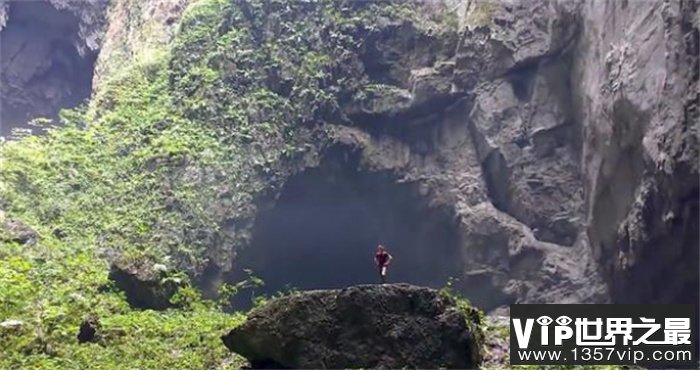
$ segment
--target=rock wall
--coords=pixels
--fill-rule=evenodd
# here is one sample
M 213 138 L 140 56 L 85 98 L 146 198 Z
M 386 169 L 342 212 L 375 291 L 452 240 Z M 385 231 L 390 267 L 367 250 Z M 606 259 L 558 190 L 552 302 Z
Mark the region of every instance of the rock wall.
M 100 45 L 108 2 L 100 1 L 0 1 L 0 82 L 0 99 L 2 103 L 2 113 L 0 117 L 0 136 L 9 136 L 14 128 L 28 128 L 27 122 L 37 117 L 57 118 L 58 111 L 63 108 L 71 108 L 85 102 L 90 97 L 93 65 Z
M 412 24 L 385 24 L 366 36 L 368 42 L 357 57 L 369 80 L 359 94 L 340 102 L 343 115 L 338 121 L 325 123 L 330 143 L 318 147 L 320 158 L 340 147 L 350 153 L 360 153 L 359 172 L 388 174 L 396 183 L 414 186 L 425 204 L 448 213 L 454 219 L 460 247 L 453 257 L 462 260 L 462 273 L 456 275 L 456 287 L 480 307 L 490 309 L 516 302 L 587 302 L 608 300 L 606 290 L 589 255 L 584 226 L 586 216 L 580 164 L 581 137 L 575 118 L 570 73 L 579 25 L 573 12 L 552 2 L 544 2 L 497 5 L 483 3 L 466 3 L 463 27 L 431 37 Z M 485 12 L 489 22 L 474 24 L 475 12 Z
M 603 3 L 582 3 L 580 10 L 583 28 L 575 58 L 575 67 L 572 76 L 576 93 L 577 113 L 583 136 L 582 168 L 587 201 L 588 229 L 591 248 L 611 287 L 614 300 L 621 302 L 665 303 L 674 302 L 698 303 L 698 130 L 698 5 L 696 1 L 619 2 Z
M 108 26 L 105 31 L 104 42 L 95 67 L 94 83 L 95 87 L 95 95 L 94 102 L 100 102 L 100 88 L 110 80 L 122 77 L 131 66 L 141 63 L 148 63 L 159 57 L 164 45 L 172 42 L 174 34 L 178 28 L 181 17 L 189 1 L 185 0 L 153 0 L 149 1 L 131 0 L 115 1 L 108 15 Z
M 437 40 L 414 34 L 408 25 L 387 25 L 368 45 L 361 59 L 373 85 L 360 99 L 345 103 L 346 124 L 332 126 L 333 139 L 362 152 L 364 171 L 389 171 L 402 183 L 416 183 L 430 204 L 449 208 L 459 223 L 464 271 L 459 288 L 482 307 L 490 308 L 517 301 L 605 301 L 607 296 L 598 274 L 607 282 L 615 302 L 696 302 L 698 298 L 698 227 L 697 60 L 697 2 L 647 2 L 642 6 L 631 6 L 624 2 L 610 4 L 544 1 L 495 5 L 483 2 L 463 2 L 458 35 L 443 35 Z

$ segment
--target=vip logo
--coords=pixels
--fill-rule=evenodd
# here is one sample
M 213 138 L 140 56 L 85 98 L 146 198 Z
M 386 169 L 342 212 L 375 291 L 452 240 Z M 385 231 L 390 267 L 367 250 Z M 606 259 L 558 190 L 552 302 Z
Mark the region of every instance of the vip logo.
M 572 305 L 558 304 L 516 304 L 510 306 L 510 360 L 513 365 L 633 365 L 661 368 L 697 368 L 698 328 L 696 308 L 691 305 L 639 305 L 589 304 Z
M 512 320 L 516 338 L 519 348 L 523 349 L 528 348 L 532 334 L 535 322 L 540 326 L 540 345 L 545 346 L 550 345 L 550 326 L 552 326 L 551 334 L 553 332 L 554 345 L 562 345 L 563 341 L 572 338 L 574 334 L 574 330 L 569 326 L 573 321 L 569 316 L 560 316 L 555 320 L 549 316 L 543 315 L 536 319 L 526 319 L 523 326 L 522 319 L 514 318 Z M 557 325 L 551 325 L 554 321 Z

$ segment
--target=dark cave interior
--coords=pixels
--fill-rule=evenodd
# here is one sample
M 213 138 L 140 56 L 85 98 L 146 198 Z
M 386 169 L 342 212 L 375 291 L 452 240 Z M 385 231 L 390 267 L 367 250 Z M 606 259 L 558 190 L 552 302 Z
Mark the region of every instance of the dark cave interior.
M 291 178 L 285 185 L 277 202 L 269 209 L 262 212 L 256 222 L 251 246 L 240 252 L 234 279 L 243 277 L 242 269 L 250 269 L 266 283 L 261 293 L 270 294 L 290 288 L 303 289 L 339 288 L 351 285 L 378 282 L 378 275 L 373 261 L 376 245 L 385 244 L 394 258 L 389 269 L 389 282 L 405 282 L 435 287 L 443 287 L 450 277 L 458 277 L 462 270 L 462 259 L 458 232 L 447 212 L 437 207 L 430 207 L 414 185 L 397 183 L 387 174 L 358 171 L 358 160 L 351 155 L 338 154 L 317 168 L 309 169 Z
M 79 39 L 79 19 L 69 11 L 56 9 L 50 3 L 41 1 L 14 1 L 9 4 L 9 14 L 7 23 L 0 33 L 1 93 L 0 136 L 8 137 L 14 128 L 31 128 L 26 122 L 38 117 L 45 117 L 56 120 L 61 109 L 74 107 L 84 102 L 91 94 L 94 65 L 97 55 L 96 51 L 85 50 L 81 53 L 76 45 Z

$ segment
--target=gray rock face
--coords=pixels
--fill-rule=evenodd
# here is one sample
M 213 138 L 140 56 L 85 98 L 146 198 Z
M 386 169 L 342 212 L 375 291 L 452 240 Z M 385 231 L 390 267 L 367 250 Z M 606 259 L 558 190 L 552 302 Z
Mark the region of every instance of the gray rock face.
M 592 250 L 612 289 L 614 300 L 622 302 L 668 303 L 672 302 L 697 303 L 700 289 L 698 285 L 698 165 L 698 25 L 698 3 L 694 1 L 661 2 L 660 0 L 636 3 L 618 2 L 603 4 L 582 4 L 583 33 L 574 58 L 577 62 L 571 78 L 575 83 L 578 118 L 583 136 L 582 170 L 587 198 L 588 233 Z
M 356 286 L 341 290 L 309 291 L 277 299 L 252 312 L 245 323 L 221 338 L 227 347 L 249 359 L 253 367 L 327 368 L 474 368 L 480 363 L 482 339 L 477 311 L 463 312 L 448 298 L 442 296 L 435 290 L 403 284 Z
M 0 136 L 9 136 L 13 128 L 28 128 L 26 123 L 32 119 L 40 117 L 56 118 L 59 109 L 75 107 L 90 97 L 93 66 L 101 42 L 108 2 L 102 1 L 47 0 L 43 1 L 0 1 L 0 82 L 0 98 L 4 104 L 0 118 Z
M 698 296 L 698 92 L 698 47 L 697 2 L 648 2 L 639 7 L 618 3 L 536 1 L 485 5 L 467 1 L 458 39 L 442 35 L 442 44 L 405 43 L 406 35 L 384 35 L 382 42 L 394 54 L 413 56 L 420 50 L 434 50 L 435 59 L 401 58 L 388 79 L 374 74 L 373 79 L 392 86 L 386 92 L 404 91 L 405 102 L 389 104 L 398 95 L 388 93 L 362 115 L 349 115 L 353 127 L 335 127 L 335 141 L 361 152 L 360 171 L 391 173 L 398 183 L 414 185 L 432 206 L 449 208 L 458 222 L 463 270 L 458 287 L 477 304 L 487 309 L 514 302 L 607 301 L 605 280 L 616 302 L 697 302 Z M 438 88 L 422 90 L 422 99 L 418 100 L 410 76 L 421 76 L 425 70 Z M 392 65 L 392 60 L 379 53 L 370 65 Z M 416 101 L 431 101 L 441 101 L 424 110 L 416 109 Z
M 141 2 L 138 7 L 127 1 L 113 1 L 109 14 L 109 21 L 104 33 L 99 55 L 95 64 L 93 83 L 93 98 L 90 104 L 99 103 L 102 91 L 109 79 L 124 73 L 123 69 L 138 59 L 143 60 L 152 57 L 151 52 L 158 49 L 172 40 L 185 9 L 192 0 L 150 0 Z

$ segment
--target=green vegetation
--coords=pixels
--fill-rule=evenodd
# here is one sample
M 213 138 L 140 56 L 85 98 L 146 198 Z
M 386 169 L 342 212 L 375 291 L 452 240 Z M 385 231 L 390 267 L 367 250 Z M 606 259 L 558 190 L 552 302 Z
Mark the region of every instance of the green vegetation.
M 215 368 L 227 361 L 240 366 L 242 359 L 234 357 L 220 345 L 219 335 L 242 322 L 243 314 L 225 314 L 210 302 L 202 301 L 192 289 L 182 289 L 178 299 L 187 294 L 194 295 L 182 309 L 161 312 L 132 310 L 125 301 L 123 294 L 111 288 L 108 280 L 106 263 L 96 255 L 94 248 L 76 243 L 62 242 L 45 230 L 39 229 L 42 237 L 40 242 L 32 246 L 21 246 L 4 238 L 0 248 L 0 318 L 18 320 L 24 324 L 11 330 L 0 328 L 0 345 L 4 349 L 0 360 L 0 369 L 76 369 L 99 368 L 104 369 L 165 368 L 182 369 Z M 79 344 L 76 338 L 81 321 L 89 314 L 96 316 L 101 322 L 100 339 L 95 343 Z
M 174 298 L 182 307 L 161 312 L 134 310 L 108 280 L 109 261 L 116 256 L 146 257 L 194 279 L 211 264 L 227 265 L 232 246 L 242 245 L 257 200 L 263 190 L 273 188 L 294 170 L 293 160 L 309 150 L 309 135 L 324 135 L 317 123 L 338 119 L 340 100 L 348 98 L 369 81 L 356 57 L 367 35 L 376 31 L 379 18 L 391 21 L 413 19 L 429 28 L 432 20 L 414 9 L 412 3 L 313 2 L 280 0 L 198 0 L 188 6 L 174 41 L 161 49 L 151 49 L 128 64 L 115 67 L 88 108 L 62 112 L 62 127 L 46 127 L 43 135 L 0 144 L 0 207 L 8 218 L 30 225 L 40 236 L 39 242 L 21 245 L 8 236 L 0 239 L 0 320 L 20 320 L 23 324 L 13 329 L 0 328 L 0 369 L 199 369 L 238 368 L 242 361 L 227 352 L 218 337 L 242 321 L 243 315 L 223 313 L 224 303 L 204 300 L 190 284 Z M 90 314 L 100 320 L 100 338 L 96 343 L 78 344 L 76 337 L 81 321 Z M 224 298 L 236 293 L 242 286 L 224 285 Z

